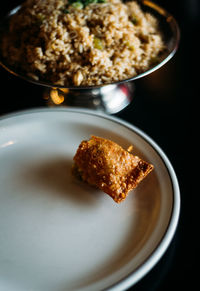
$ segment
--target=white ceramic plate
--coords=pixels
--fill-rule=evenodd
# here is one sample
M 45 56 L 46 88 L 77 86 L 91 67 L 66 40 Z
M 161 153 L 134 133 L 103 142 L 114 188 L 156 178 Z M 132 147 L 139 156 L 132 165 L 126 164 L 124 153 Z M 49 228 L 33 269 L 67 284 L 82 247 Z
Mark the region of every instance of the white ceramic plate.
M 0 120 L 0 290 L 9 291 L 30 291 L 105 290 L 123 290 L 131 286 L 144 276 L 157 262 L 166 250 L 174 234 L 178 221 L 180 206 L 179 188 L 174 171 L 167 157 L 152 139 L 135 127 L 118 119 L 86 110 L 76 109 L 42 109 L 23 112 L 6 116 Z M 130 145 L 134 145 L 134 153 L 155 165 L 155 169 L 128 197 L 123 203 L 117 204 L 106 194 L 76 180 L 70 174 L 72 159 L 79 144 L 84 139 L 88 139 L 92 134 L 111 139 L 126 148 Z

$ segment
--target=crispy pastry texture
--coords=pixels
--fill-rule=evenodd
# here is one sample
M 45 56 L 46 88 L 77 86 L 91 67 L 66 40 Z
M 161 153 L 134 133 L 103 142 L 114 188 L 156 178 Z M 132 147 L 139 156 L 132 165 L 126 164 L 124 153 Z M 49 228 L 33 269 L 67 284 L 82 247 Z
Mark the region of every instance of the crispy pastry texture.
M 115 202 L 119 203 L 125 199 L 129 191 L 133 189 L 153 170 L 153 166 L 138 157 L 130 153 L 114 142 L 97 136 L 93 136 L 87 141 L 82 141 L 78 148 L 74 158 L 73 174 L 77 176 L 88 183 L 97 187 L 112 197 Z

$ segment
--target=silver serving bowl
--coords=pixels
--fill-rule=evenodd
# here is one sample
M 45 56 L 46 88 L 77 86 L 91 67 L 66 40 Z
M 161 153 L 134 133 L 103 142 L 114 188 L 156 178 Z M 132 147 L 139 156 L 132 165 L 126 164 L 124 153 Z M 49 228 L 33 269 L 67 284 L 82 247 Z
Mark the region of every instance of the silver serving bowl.
M 180 37 L 180 33 L 178 25 L 174 17 L 164 9 L 151 1 L 145 0 L 138 1 L 139 2 L 143 10 L 151 13 L 158 19 L 161 31 L 163 35 L 164 41 L 167 48 L 161 57 L 160 62 L 148 69 L 148 70 L 130 78 L 109 84 L 105 84 L 96 86 L 73 86 L 67 87 L 41 81 L 37 81 L 18 71 L 13 67 L 9 65 L 3 57 L 0 50 L 0 64 L 8 71 L 18 77 L 38 85 L 46 87 L 44 95 L 47 100 L 49 105 L 75 106 L 93 109 L 102 110 L 110 114 L 117 113 L 127 106 L 132 101 L 134 90 L 134 81 L 147 75 L 157 70 L 170 60 L 174 55 L 178 47 Z M 19 10 L 21 6 L 18 6 L 11 11 L 0 21 L 0 40 L 2 34 L 5 33 L 8 28 L 10 18 Z

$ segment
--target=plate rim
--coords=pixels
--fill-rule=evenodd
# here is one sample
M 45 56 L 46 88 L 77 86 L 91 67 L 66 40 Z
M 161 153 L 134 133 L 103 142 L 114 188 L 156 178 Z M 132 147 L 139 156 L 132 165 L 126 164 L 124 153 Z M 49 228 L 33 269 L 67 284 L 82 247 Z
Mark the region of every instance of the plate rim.
M 136 126 L 118 117 L 108 115 L 102 112 L 78 107 L 74 108 L 67 108 L 62 106 L 60 107 L 53 107 L 49 108 L 43 107 L 21 110 L 6 114 L 0 115 L 0 129 L 1 127 L 1 122 L 16 117 L 20 117 L 26 115 L 45 112 L 48 113 L 69 112 L 90 115 L 112 121 L 127 128 L 135 133 L 148 143 L 155 151 L 156 153 L 161 159 L 165 166 L 169 176 L 171 183 L 172 187 L 172 191 L 173 197 L 171 214 L 168 225 L 165 231 L 157 245 L 151 253 L 146 258 L 143 263 L 139 265 L 136 269 L 128 274 L 118 281 L 103 290 L 116 291 L 122 291 L 134 285 L 146 275 L 158 262 L 164 254 L 169 246 L 173 238 L 177 228 L 180 215 L 181 202 L 180 195 L 180 190 L 178 180 L 174 169 L 169 159 L 165 153 L 157 143 L 147 134 Z

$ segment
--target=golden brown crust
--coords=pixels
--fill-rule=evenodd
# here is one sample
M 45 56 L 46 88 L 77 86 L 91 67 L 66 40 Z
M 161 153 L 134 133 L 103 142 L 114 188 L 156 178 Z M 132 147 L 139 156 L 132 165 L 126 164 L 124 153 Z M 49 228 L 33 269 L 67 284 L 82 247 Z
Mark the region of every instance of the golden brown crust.
M 73 172 L 79 175 L 83 180 L 92 185 L 96 186 L 112 197 L 114 201 L 118 203 L 125 199 L 129 191 L 135 188 L 153 169 L 153 165 L 149 164 L 138 157 L 133 155 L 114 142 L 97 136 L 92 136 L 89 141 L 82 141 L 74 157 L 75 166 Z

